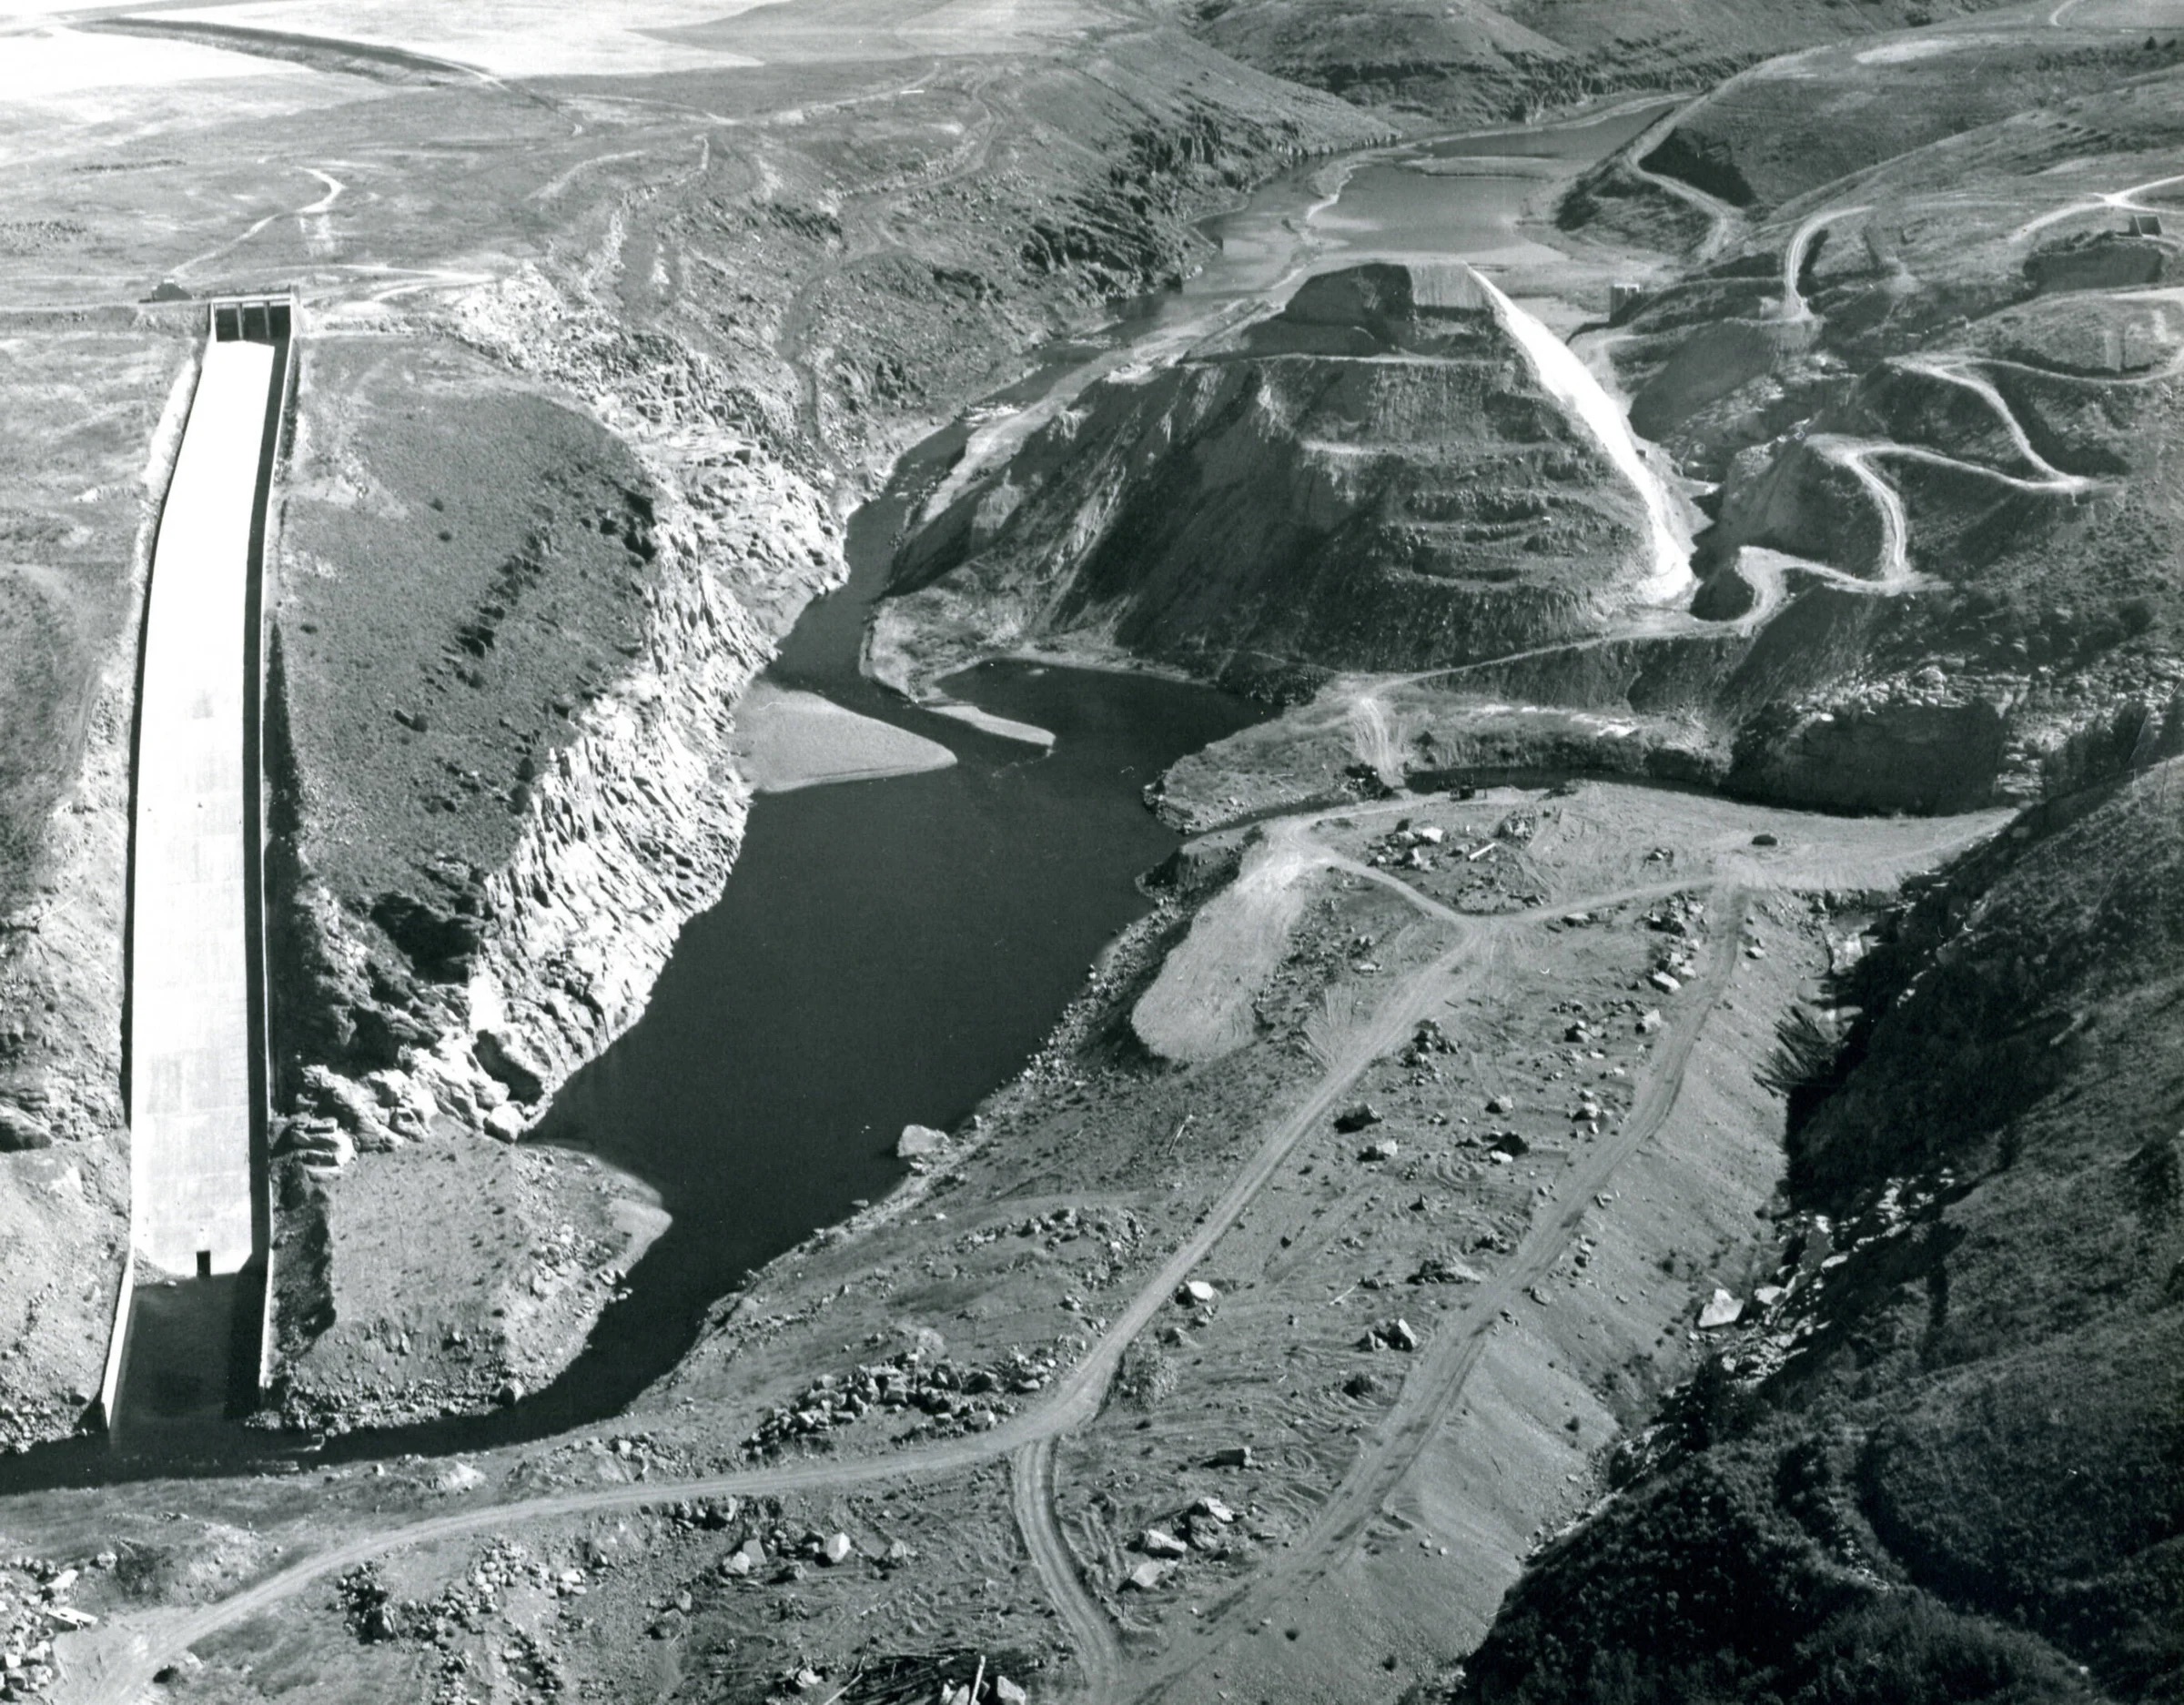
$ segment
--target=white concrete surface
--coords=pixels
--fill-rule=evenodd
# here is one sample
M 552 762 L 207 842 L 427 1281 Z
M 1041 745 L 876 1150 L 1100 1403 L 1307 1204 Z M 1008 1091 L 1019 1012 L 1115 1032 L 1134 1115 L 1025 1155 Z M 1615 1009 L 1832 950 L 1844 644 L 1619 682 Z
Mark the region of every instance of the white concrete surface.
M 156 544 L 147 611 L 137 764 L 130 994 L 132 1176 L 136 1250 L 167 1273 L 193 1275 L 203 1254 L 216 1275 L 238 1271 L 253 1254 L 245 790 L 246 626 L 250 524 L 275 350 L 265 343 L 209 343 Z

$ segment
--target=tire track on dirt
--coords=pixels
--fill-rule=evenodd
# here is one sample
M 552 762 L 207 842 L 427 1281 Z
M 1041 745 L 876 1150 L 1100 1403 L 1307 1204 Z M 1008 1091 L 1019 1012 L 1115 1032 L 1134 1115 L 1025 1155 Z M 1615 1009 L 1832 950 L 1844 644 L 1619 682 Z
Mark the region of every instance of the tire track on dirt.
M 1270 1131 L 1188 1240 L 1155 1272 L 1084 1357 L 1055 1387 L 1050 1402 L 986 1433 L 887 1455 L 597 1488 L 488 1505 L 360 1536 L 285 1569 L 217 1603 L 185 1611 L 161 1612 L 75 1637 L 68 1680 L 57 1698 L 82 1705 L 134 1705 L 157 1669 L 210 1636 L 274 1609 L 334 1572 L 391 1552 L 533 1520 L 619 1510 L 675 1498 L 741 1497 L 812 1488 L 834 1489 L 877 1480 L 956 1472 L 1046 1444 L 1046 1462 L 1020 1478 L 1037 1488 L 1051 1487 L 1051 1440 L 1096 1418 L 1123 1350 L 1229 1229 L 1292 1152 L 1374 1060 L 1399 1044 L 1438 1001 L 1479 975 L 1476 924 L 1415 895 L 1422 909 L 1448 918 L 1462 932 L 1458 941 L 1392 990 L 1371 1019 L 1353 1034 L 1310 1095 Z M 1041 1577 L 1067 1618 L 1070 1588 L 1082 1594 L 1072 1566 Z M 1026 1538 L 1038 1562 L 1041 1546 Z
M 1050 1434 L 1019 1448 L 1011 1458 L 1012 1506 L 1017 1526 L 1037 1575 L 1069 1632 L 1079 1670 L 1077 1690 L 1082 1697 L 1100 1702 L 1114 1697 L 1123 1657 L 1110 1619 L 1087 1590 L 1074 1556 L 1055 1516 L 1053 1476 L 1054 1438 Z
M 1336 858 L 1338 866 L 1403 888 L 1422 911 L 1455 923 L 1462 937 L 1395 989 L 1300 1105 L 1265 1138 L 1188 1240 L 1161 1266 L 1043 1406 L 986 1432 L 868 1458 L 827 1458 L 717 1475 L 594 1488 L 478 1506 L 357 1536 L 291 1564 L 213 1604 L 143 1612 L 68 1638 L 68 1670 L 55 1696 L 58 1705 L 136 1705 L 157 1670 L 213 1636 L 273 1610 L 343 1569 L 410 1548 L 505 1529 L 516 1523 L 628 1510 L 663 1501 L 825 1490 L 962 1472 L 1046 1445 L 1017 1477 L 1016 1498 L 1034 1493 L 1051 1511 L 1051 1441 L 1096 1419 L 1122 1352 L 1233 1226 L 1297 1146 L 1375 1058 L 1399 1044 L 1438 1002 L 1458 998 L 1484 975 L 1511 929 L 1569 910 L 1684 892 L 1691 883 L 1635 884 L 1489 920 L 1461 916 L 1378 872 Z M 1448 1393 L 1461 1389 L 1484 1343 L 1480 1325 L 1530 1278 L 1525 1269 L 1558 1253 L 1593 1189 L 1666 1118 L 1704 1017 L 1727 990 L 1746 903 L 1741 889 L 1733 899 L 1716 961 L 1697 985 L 1622 1130 L 1568 1180 L 1544 1220 L 1534 1223 L 1504 1278 L 1490 1281 L 1472 1308 L 1438 1334 L 1370 1452 L 1371 1479 L 1346 1488 L 1312 1530 L 1323 1547 L 1361 1528 L 1436 1430 Z M 1270 1581 L 1245 1588 L 1214 1613 L 1218 1620 L 1240 1626 L 1228 1612 L 1239 1603 L 1269 1601 L 1303 1583 L 1308 1560 L 1301 1553 Z M 1071 1565 L 1042 1579 L 1071 1626 L 1089 1601 Z M 1036 1564 L 1048 1547 L 1030 1536 L 1053 1519 L 1030 1510 L 1026 1541 Z M 1171 1683 L 1184 1666 L 1174 1654 L 1155 1679 L 1156 1688 Z M 1085 1646 L 1088 1671 L 1110 1650 L 1109 1638 Z M 1120 1684 L 1088 1676 L 1092 1686 Z

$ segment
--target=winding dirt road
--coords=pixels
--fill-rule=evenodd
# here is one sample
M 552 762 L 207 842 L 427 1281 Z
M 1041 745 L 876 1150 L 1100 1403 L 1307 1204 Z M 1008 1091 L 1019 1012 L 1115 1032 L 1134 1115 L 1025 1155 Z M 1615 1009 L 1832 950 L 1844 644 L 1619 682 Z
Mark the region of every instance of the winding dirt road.
M 1312 1090 L 1270 1127 L 1189 1237 L 1150 1274 L 1080 1361 L 1053 1387 L 1046 1401 L 991 1431 L 868 1458 L 828 1458 L 724 1474 L 587 1488 L 473 1506 L 350 1538 L 288 1565 L 215 1604 L 144 1612 L 67 1638 L 61 1705 L 136 1705 L 156 1672 L 208 1638 L 278 1609 L 342 1570 L 396 1551 L 547 1519 L 631 1509 L 662 1501 L 826 1489 L 962 1472 L 1007 1457 L 1013 1464 L 1012 1508 L 1038 1574 L 1075 1645 L 1084 1692 L 1111 1700 L 1124 1685 L 1124 1660 L 1110 1621 L 1087 1592 L 1053 1515 L 1054 1442 L 1097 1418 L 1122 1352 L 1217 1246 L 1307 1136 L 1320 1126 L 1370 1063 L 1400 1044 L 1420 1021 L 1492 974 L 1527 928 L 1565 913 L 1689 890 L 1691 878 L 1569 895 L 1527 911 L 1487 919 L 1458 913 L 1390 875 L 1304 840 L 1330 812 L 1303 813 L 1269 827 L 1300 845 L 1296 867 L 1329 866 L 1389 887 L 1457 936 L 1445 950 L 1392 985 L 1369 1018 L 1340 1039 Z M 1433 1337 L 1381 1427 L 1307 1534 L 1263 1576 L 1238 1591 L 1152 1671 L 1155 1691 L 1170 1685 L 1220 1637 L 1323 1577 L 1339 1563 L 1411 1468 L 1473 1369 L 1500 1310 L 1559 1257 L 1589 1199 L 1670 1115 L 1701 1026 L 1729 987 L 1744 908 L 1741 892 L 1722 906 L 1711 963 L 1679 1010 L 1626 1120 L 1567 1174 L 1503 1270 L 1477 1289 Z M 1981 830 L 1957 820 L 1939 826 L 1925 852 L 1937 856 Z M 1407 808 L 1400 802 L 1346 814 L 1378 814 Z
M 1012 1457 L 1012 1510 L 1038 1578 L 1069 1632 L 1077 1668 L 1077 1687 L 1080 1696 L 1097 1701 L 1113 1698 L 1119 1687 L 1123 1655 L 1110 1619 L 1084 1587 L 1073 1553 L 1060 1531 L 1055 1514 L 1052 1437 L 1044 1438 L 1022 1448 Z
M 1047 1402 L 987 1433 L 871 1458 L 819 1461 L 680 1480 L 644 1482 L 480 1506 L 359 1537 L 277 1572 L 217 1604 L 129 1619 L 71 1640 L 69 1680 L 57 1698 L 84 1705 L 133 1705 L 156 1670 L 206 1638 L 271 1609 L 334 1573 L 389 1552 L 530 1520 L 627 1508 L 667 1499 L 754 1495 L 956 1471 L 1021 1452 L 1017 1480 L 1036 1488 L 1048 1483 L 1051 1458 L 1037 1448 L 1096 1417 L 1121 1354 L 1247 1208 L 1300 1141 L 1327 1115 L 1367 1065 L 1402 1040 L 1444 991 L 1440 980 L 1468 953 L 1472 923 L 1413 893 L 1424 908 L 1467 929 L 1467 938 L 1393 989 L 1370 1024 L 1360 1028 L 1309 1095 L 1269 1132 L 1188 1239 L 1147 1281 L 1080 1362 L 1058 1382 Z M 1068 1585 L 1076 1577 L 1057 1535 L 1061 1566 L 1041 1571 L 1070 1621 Z M 1050 1548 L 1041 1537 L 1032 1539 L 1035 1562 Z M 1088 1669 L 1102 1660 L 1097 1641 L 1087 1651 Z M 1050 1511 L 1050 1500 L 1042 1496 L 1031 1507 Z M 1035 1532 L 1052 1518 L 1033 1519 Z
M 1696 102 L 1677 108 L 1627 146 L 1623 151 L 1624 165 L 1635 177 L 1694 207 L 1710 220 L 1708 231 L 1687 258 L 1694 267 L 1708 264 L 1720 257 L 1743 225 L 1743 214 L 1731 204 L 1682 179 L 1650 169 L 1643 162 L 1694 106 Z
M 1818 318 L 1805 300 L 1798 282 L 1813 242 L 1825 228 L 1835 222 L 1869 212 L 1871 207 L 1863 206 L 1825 210 L 1809 217 L 1796 227 L 1785 252 L 1783 266 L 1783 297 L 1778 318 L 1786 323 L 1809 323 Z

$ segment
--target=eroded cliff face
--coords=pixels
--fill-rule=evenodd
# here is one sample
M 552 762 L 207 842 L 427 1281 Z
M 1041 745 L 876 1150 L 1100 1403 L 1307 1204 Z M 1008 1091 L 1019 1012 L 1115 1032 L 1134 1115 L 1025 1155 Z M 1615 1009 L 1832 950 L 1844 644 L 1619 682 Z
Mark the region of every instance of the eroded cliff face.
M 371 1278 L 391 1261 L 389 1205 L 414 1194 L 410 1174 L 379 1158 L 432 1137 L 521 1139 L 565 1078 L 635 1021 L 686 920 L 718 898 L 741 839 L 749 793 L 727 759 L 734 701 L 769 657 L 784 620 L 842 575 L 838 528 L 822 494 L 733 417 L 750 402 L 702 357 L 647 370 L 628 330 L 577 290 L 531 270 L 459 299 L 442 329 L 561 398 L 576 397 L 633 461 L 605 482 L 628 501 L 582 527 L 551 517 L 526 537 L 526 577 L 500 570 L 442 654 L 389 674 L 385 686 L 427 823 L 444 822 L 441 851 L 405 876 L 339 845 L 356 796 L 325 713 L 290 733 L 305 808 L 295 817 L 283 932 L 296 972 L 283 1084 L 294 1111 L 276 1145 L 283 1154 L 279 1401 L 292 1424 L 341 1428 L 484 1406 L 544 1384 L 575 1353 L 621 1275 L 665 1225 L 648 1190 L 592 1161 L 542 1150 L 500 1168 L 461 1161 L 466 1187 L 433 1208 L 438 1237 L 492 1249 L 463 1281 L 400 1296 Z M 502 775 L 483 776 L 481 712 L 546 686 L 521 679 L 524 623 L 532 609 L 572 653 L 551 702 L 497 711 L 520 755 Z M 472 522 L 457 499 L 427 499 L 441 539 Z M 285 615 L 290 658 L 316 627 L 301 597 Z M 359 1357 L 384 1341 L 407 1347 L 359 1383 Z M 298 466 L 298 500 L 327 487 L 332 469 Z M 382 480 L 356 479 L 383 506 L 404 503 Z M 394 810 L 401 790 L 384 777 L 374 796 Z M 432 618 L 414 608 L 391 618 L 413 629 Z M 577 486 L 575 468 L 545 483 Z
M 1510 331 L 1506 305 L 1468 271 L 1374 265 L 1320 275 L 1281 308 L 1155 371 L 1104 379 L 1006 461 L 983 472 L 907 542 L 873 644 L 877 672 L 915 689 L 982 651 L 1053 641 L 1077 649 L 1120 648 L 1230 682 L 1283 682 L 1339 671 L 1442 668 L 1591 632 L 1614 610 L 1657 595 L 1647 498 Z

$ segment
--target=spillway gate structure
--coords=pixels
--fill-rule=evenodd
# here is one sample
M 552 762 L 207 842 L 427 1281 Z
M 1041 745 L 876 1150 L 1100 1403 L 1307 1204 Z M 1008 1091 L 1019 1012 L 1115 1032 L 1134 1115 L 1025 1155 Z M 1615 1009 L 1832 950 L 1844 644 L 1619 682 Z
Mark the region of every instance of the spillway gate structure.
M 262 1384 L 269 1297 L 270 1216 L 267 1149 L 269 1090 L 262 892 L 263 570 L 271 484 L 287 399 L 294 302 L 278 294 L 211 301 L 199 374 L 157 529 L 145 608 L 134 753 L 127 933 L 125 1083 L 131 1141 L 130 1246 L 100 1398 L 110 1427 L 116 1419 L 141 1281 L 173 1286 L 217 1281 L 228 1353 L 246 1360 L 251 1394 Z

